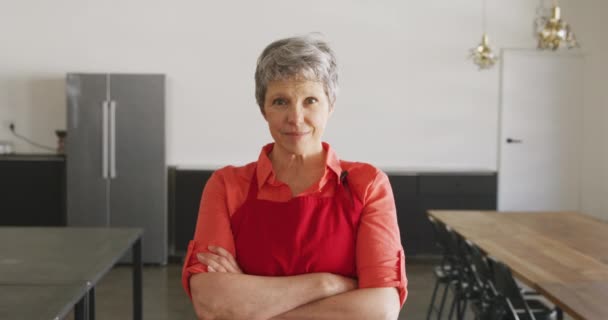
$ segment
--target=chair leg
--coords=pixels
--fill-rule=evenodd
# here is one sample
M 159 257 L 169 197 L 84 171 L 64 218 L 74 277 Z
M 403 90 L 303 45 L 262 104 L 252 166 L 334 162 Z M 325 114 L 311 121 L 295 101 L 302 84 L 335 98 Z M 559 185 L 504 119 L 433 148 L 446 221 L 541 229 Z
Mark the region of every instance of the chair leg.
M 441 319 L 441 317 L 445 303 L 448 289 L 449 285 L 449 283 L 445 283 L 447 284 L 444 284 L 444 289 L 440 305 L 437 319 Z
M 459 320 L 463 320 L 465 319 L 467 307 L 468 301 L 465 296 L 465 298 L 461 300 L 463 300 L 462 305 L 461 311 L 458 317 Z
M 454 314 L 455 310 L 457 318 L 460 312 L 460 291 L 455 286 L 453 292 L 453 297 L 450 309 L 448 316 L 448 319 L 451 320 Z
M 429 320 L 431 319 L 431 314 L 434 308 L 435 308 L 435 303 L 436 295 L 440 282 L 438 278 L 435 284 L 431 299 L 430 303 L 428 308 L 427 315 L 426 319 Z

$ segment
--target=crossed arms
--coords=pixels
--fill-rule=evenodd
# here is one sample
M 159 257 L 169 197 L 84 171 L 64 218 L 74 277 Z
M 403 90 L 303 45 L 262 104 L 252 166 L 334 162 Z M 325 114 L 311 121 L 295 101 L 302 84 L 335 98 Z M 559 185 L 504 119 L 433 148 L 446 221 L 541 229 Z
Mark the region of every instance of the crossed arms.
M 329 273 L 317 273 L 280 277 L 268 277 L 249 275 L 243 273 L 232 255 L 226 250 L 220 247 L 210 246 L 208 253 L 201 253 L 197 256 L 198 260 L 208 268 L 208 272 L 193 275 L 190 280 L 193 305 L 198 318 L 204 320 L 259 320 L 274 319 L 278 320 L 301 319 L 389 319 L 393 320 L 397 319 L 400 307 L 399 295 L 396 288 L 369 288 L 359 289 L 356 280 Z
M 397 319 L 399 310 L 407 295 L 405 269 L 405 259 L 400 239 L 393 194 L 387 176 L 376 168 L 358 168 L 367 171 L 352 175 L 351 185 L 363 188 L 352 191 L 361 195 L 364 206 L 357 235 L 356 252 L 357 280 L 330 273 L 313 273 L 294 276 L 266 277 L 243 274 L 234 258 L 235 248 L 230 222 L 230 213 L 237 209 L 226 204 L 241 202 L 228 197 L 228 188 L 225 179 L 232 181 L 237 178 L 223 178 L 229 170 L 214 173 L 204 189 L 195 236 L 184 266 L 182 281 L 187 292 L 191 293 L 195 312 L 200 319 L 258 320 L 275 319 Z M 222 247 L 207 247 L 211 243 Z

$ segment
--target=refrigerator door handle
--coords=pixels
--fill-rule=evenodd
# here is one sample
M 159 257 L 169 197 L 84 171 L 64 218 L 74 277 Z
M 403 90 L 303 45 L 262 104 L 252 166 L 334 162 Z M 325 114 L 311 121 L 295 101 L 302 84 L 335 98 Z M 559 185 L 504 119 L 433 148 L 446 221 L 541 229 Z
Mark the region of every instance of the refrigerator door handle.
M 102 155 L 101 153 L 102 161 L 102 178 L 107 180 L 108 176 L 108 105 L 109 101 L 105 100 L 102 103 Z
M 116 163 L 116 110 L 117 104 L 115 100 L 111 100 L 110 103 L 110 161 L 110 178 L 114 180 L 117 176 Z

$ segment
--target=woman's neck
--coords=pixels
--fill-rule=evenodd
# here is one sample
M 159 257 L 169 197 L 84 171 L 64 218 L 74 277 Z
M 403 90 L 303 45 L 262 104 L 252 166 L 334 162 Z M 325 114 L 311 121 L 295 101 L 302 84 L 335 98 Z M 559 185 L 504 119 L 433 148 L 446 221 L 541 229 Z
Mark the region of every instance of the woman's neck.
M 290 182 L 294 182 L 306 177 L 317 176 L 320 171 L 325 169 L 325 152 L 322 146 L 320 146 L 319 151 L 307 154 L 297 154 L 291 153 L 275 146 L 269 155 L 273 168 L 278 179 L 289 184 Z

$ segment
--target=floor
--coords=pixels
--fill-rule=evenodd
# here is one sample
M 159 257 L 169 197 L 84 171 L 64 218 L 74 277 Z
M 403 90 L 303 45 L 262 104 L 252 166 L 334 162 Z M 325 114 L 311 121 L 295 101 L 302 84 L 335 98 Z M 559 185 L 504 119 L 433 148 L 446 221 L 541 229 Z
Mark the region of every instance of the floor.
M 176 264 L 170 264 L 164 267 L 144 267 L 144 320 L 165 320 L 196 319 L 189 301 L 183 290 L 180 283 L 181 266 Z M 131 277 L 132 269 L 127 266 L 118 266 L 108 273 L 98 285 L 96 291 L 96 318 L 117 320 L 124 319 L 131 319 L 132 312 Z M 432 267 L 436 261 L 432 260 L 410 261 L 407 266 L 409 296 L 401 312 L 399 320 L 408 319 L 425 319 L 428 305 L 434 284 L 434 277 L 432 273 Z M 74 315 L 69 315 L 65 320 L 72 320 Z

